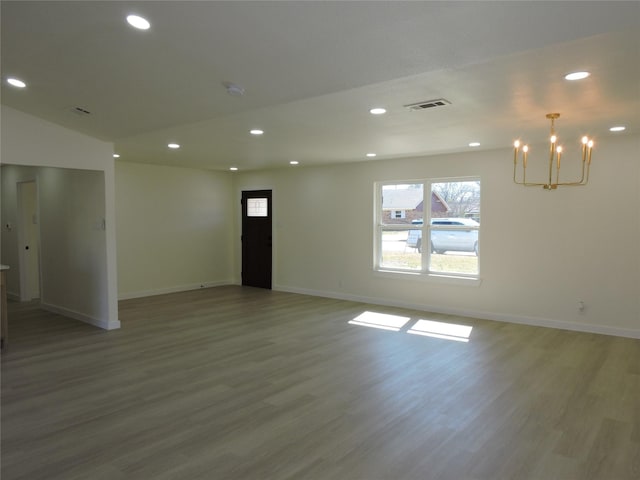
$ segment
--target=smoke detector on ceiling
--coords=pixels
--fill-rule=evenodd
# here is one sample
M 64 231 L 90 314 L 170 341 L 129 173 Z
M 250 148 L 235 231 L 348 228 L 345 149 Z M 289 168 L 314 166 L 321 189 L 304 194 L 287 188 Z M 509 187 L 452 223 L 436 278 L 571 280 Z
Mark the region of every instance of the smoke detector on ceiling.
M 229 82 L 224 82 L 223 85 L 225 88 L 228 94 L 232 96 L 241 96 L 245 93 L 245 89 L 239 85 Z
M 415 111 L 444 106 L 452 104 L 451 102 L 445 99 L 441 98 L 440 99 L 436 99 L 424 101 L 412 104 L 406 105 L 404 107 L 410 110 L 414 110 Z

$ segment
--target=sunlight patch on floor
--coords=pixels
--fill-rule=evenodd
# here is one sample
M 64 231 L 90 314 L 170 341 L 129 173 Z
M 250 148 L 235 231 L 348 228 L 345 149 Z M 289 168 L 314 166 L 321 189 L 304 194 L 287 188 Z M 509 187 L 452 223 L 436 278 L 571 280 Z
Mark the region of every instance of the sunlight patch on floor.
M 443 322 L 439 322 L 421 319 L 416 322 L 407 333 L 426 336 L 443 339 L 464 342 L 468 342 L 473 327 L 469 326 Z
M 363 326 L 393 331 L 398 332 L 410 319 L 410 317 L 404 317 L 395 315 L 366 311 L 364 312 L 348 322 L 350 324 Z

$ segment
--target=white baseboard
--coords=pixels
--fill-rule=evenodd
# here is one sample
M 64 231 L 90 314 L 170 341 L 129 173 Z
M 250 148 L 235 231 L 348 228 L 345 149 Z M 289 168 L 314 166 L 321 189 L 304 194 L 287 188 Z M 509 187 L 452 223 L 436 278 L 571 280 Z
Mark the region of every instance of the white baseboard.
M 134 292 L 122 293 L 118 295 L 118 300 L 123 300 L 146 297 L 187 291 L 227 285 L 234 283 L 228 279 L 227 281 L 213 281 L 168 287 Z
M 273 289 L 279 291 L 352 301 L 376 305 L 397 307 L 435 313 L 455 315 L 465 317 L 490 320 L 534 326 L 567 330 L 623 337 L 640 339 L 640 330 L 628 329 L 616 327 L 582 324 L 564 321 L 518 315 L 450 308 L 444 308 L 431 305 L 408 303 L 380 297 L 369 297 L 347 294 L 339 292 L 329 292 L 278 285 L 274 285 Z
M 40 307 L 45 310 L 84 322 L 106 330 L 111 330 L 120 328 L 121 325 L 119 320 L 104 320 L 95 318 L 82 313 L 78 312 L 59 306 L 41 302 Z

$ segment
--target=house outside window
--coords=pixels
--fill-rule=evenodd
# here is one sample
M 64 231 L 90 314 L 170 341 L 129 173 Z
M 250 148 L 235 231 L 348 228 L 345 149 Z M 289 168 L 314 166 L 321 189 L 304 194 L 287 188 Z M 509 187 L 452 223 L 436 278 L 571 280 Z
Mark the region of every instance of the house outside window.
M 480 180 L 476 178 L 456 178 L 452 179 L 434 179 L 396 183 L 376 183 L 376 216 L 374 266 L 376 270 L 415 273 L 430 275 L 479 278 L 480 228 Z M 404 218 L 398 218 L 397 214 L 400 209 L 405 212 Z

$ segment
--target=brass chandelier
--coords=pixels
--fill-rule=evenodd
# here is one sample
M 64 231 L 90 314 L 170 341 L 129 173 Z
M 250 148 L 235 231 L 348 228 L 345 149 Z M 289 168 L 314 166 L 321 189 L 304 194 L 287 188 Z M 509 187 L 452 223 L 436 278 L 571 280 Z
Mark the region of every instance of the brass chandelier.
M 547 190 L 555 190 L 559 186 L 582 186 L 588 183 L 592 151 L 594 142 L 586 136 L 582 137 L 581 141 L 582 145 L 582 161 L 581 176 L 578 180 L 567 182 L 560 182 L 560 172 L 563 147 L 558 144 L 558 138 L 554 129 L 554 121 L 561 116 L 559 113 L 550 113 L 545 116 L 551 121 L 551 128 L 548 171 L 548 178 L 546 182 L 534 182 L 528 181 L 526 177 L 529 148 L 527 144 L 522 146 L 520 140 L 514 141 L 514 183 L 526 186 L 541 186 Z M 518 161 L 520 149 L 522 152 L 522 171 L 521 180 L 517 180 Z M 555 171 L 555 182 L 554 179 L 554 169 Z

